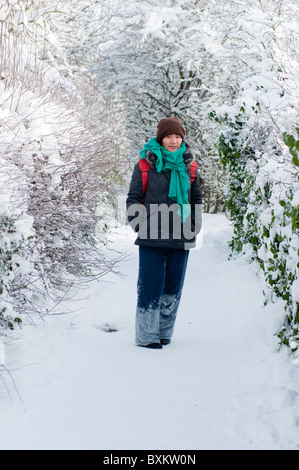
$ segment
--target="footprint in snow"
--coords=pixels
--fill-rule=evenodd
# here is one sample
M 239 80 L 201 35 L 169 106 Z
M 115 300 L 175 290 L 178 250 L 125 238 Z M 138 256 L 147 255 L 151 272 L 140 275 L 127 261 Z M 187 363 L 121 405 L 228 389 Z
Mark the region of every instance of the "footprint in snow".
M 114 333 L 120 331 L 113 325 L 109 325 L 111 324 L 107 323 L 100 326 L 96 326 L 96 328 L 103 331 L 107 333 Z

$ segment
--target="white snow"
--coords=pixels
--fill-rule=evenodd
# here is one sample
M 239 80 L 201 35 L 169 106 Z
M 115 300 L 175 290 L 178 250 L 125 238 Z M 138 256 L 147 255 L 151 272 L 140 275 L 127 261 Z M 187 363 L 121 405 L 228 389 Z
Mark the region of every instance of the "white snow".
M 279 301 L 264 308 L 262 291 L 263 285 L 253 267 L 242 260 L 228 261 L 229 250 L 227 244 L 232 230 L 224 215 L 205 215 L 203 246 L 192 252 L 173 343 L 160 351 L 141 348 L 134 345 L 134 330 L 138 257 L 138 250 L 134 243 L 134 235 L 130 230 L 124 229 L 115 234 L 113 247 L 129 255 L 121 266 L 122 278 L 112 274 L 103 283 L 89 286 L 81 295 L 82 299 L 69 305 L 70 313 L 62 316 L 53 316 L 37 328 L 26 326 L 18 336 L 1 337 L 5 344 L 6 371 L 0 365 L 0 412 L 1 416 L 0 449 L 169 449 L 213 449 L 256 449 L 289 450 L 298 449 L 299 437 L 299 395 L 298 368 L 291 362 L 287 348 L 277 352 L 278 340 L 274 335 L 284 318 L 283 304 Z
M 294 302 L 298 302 L 299 304 L 299 279 L 297 279 L 293 282 L 292 287 L 292 297 Z

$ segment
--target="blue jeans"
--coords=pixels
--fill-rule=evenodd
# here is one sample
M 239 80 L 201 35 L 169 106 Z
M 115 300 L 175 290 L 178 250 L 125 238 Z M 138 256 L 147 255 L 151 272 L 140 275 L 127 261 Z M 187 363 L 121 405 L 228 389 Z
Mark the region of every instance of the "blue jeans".
M 138 295 L 136 321 L 136 341 L 137 345 L 143 346 L 153 343 L 159 343 L 161 339 L 171 339 L 174 329 L 178 309 L 181 297 L 185 276 L 189 254 L 189 250 L 154 247 L 139 246 L 139 264 Z

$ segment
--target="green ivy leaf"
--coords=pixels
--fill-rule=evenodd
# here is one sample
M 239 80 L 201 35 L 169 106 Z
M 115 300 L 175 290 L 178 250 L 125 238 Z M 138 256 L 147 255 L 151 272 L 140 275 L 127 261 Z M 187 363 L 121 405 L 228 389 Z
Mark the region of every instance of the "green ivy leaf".
M 293 159 L 292 160 L 295 166 L 299 166 L 299 161 L 297 153 L 296 155 L 293 155 Z
M 296 142 L 294 137 L 291 135 L 285 132 L 283 135 L 283 139 L 285 143 L 289 148 L 293 148 L 295 146 L 295 142 Z

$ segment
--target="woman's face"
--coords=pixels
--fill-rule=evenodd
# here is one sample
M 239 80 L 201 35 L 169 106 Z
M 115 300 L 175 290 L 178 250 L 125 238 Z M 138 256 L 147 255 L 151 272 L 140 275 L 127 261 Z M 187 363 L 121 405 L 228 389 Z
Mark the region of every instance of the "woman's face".
M 179 135 L 175 134 L 171 134 L 163 138 L 162 142 L 162 146 L 168 150 L 169 152 L 173 152 L 178 150 L 180 147 L 183 141 L 182 137 Z

